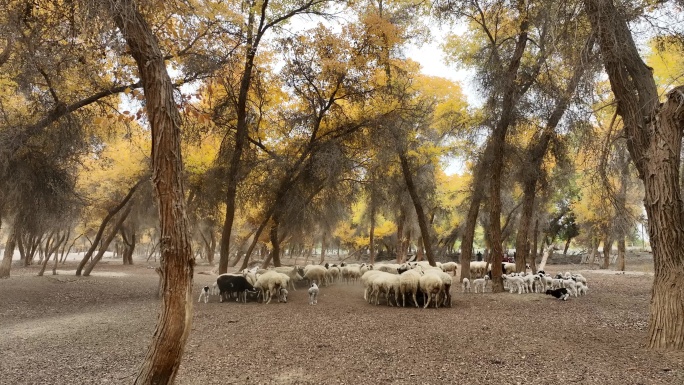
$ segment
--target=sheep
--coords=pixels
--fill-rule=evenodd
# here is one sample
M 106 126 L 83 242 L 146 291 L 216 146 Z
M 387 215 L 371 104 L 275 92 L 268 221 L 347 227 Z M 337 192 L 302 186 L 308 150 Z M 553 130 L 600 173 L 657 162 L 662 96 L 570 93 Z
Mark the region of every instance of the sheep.
M 340 270 L 341 269 L 336 266 L 333 266 L 329 267 L 326 273 L 326 278 L 328 282 L 332 283 L 336 282 L 339 278 L 341 273 L 340 274 Z
M 372 281 L 374 276 L 380 273 L 381 273 L 381 271 L 375 270 L 370 270 L 364 274 L 361 278 L 361 281 L 365 289 L 364 292 L 364 300 L 369 301 L 369 295 L 372 289 Z
M 261 290 L 264 296 L 264 300 L 266 300 L 266 295 L 268 295 L 268 299 L 266 302 L 266 304 L 270 303 L 271 299 L 275 294 L 278 298 L 278 302 L 280 302 L 280 289 L 286 287 L 288 277 L 284 274 L 279 273 L 275 271 L 269 271 L 259 276 L 255 285 L 256 288 Z
M 441 267 L 442 271 L 447 272 L 451 272 L 455 276 L 459 267 L 458 263 L 454 262 L 448 262 L 441 264 Z
M 375 304 L 379 305 L 379 296 L 381 293 L 385 293 L 388 305 L 392 307 L 390 296 L 393 293 L 398 307 L 398 293 L 400 290 L 400 283 L 399 276 L 394 274 L 383 272 L 381 272 L 373 276 L 370 281 L 371 281 L 372 290 L 370 295 L 371 299 L 374 293 L 375 295 Z
M 317 284 L 316 284 L 314 280 L 311 284 L 310 288 L 308 289 L 309 299 L 309 305 L 317 305 L 317 300 L 319 293 L 319 288 Z
M 279 302 L 282 302 L 287 303 L 287 299 L 288 291 L 285 287 L 281 287 L 279 291 Z
M 489 277 L 485 275 L 485 277 L 476 279 L 472 282 L 475 294 L 476 293 L 478 293 L 478 288 L 480 293 L 484 293 L 486 290 L 487 282 L 490 278 Z
M 523 294 L 527 286 L 526 286 L 525 282 L 522 277 L 518 276 L 507 275 L 503 275 L 504 282 L 507 282 L 509 286 L 509 292 L 512 293 L 517 289 L 518 294 Z
M 452 297 L 450 292 L 453 281 L 450 275 L 440 270 L 439 269 L 436 273 L 432 273 L 440 277 L 443 283 L 442 291 L 439 295 L 444 294 L 443 298 L 444 298 L 442 305 L 444 306 L 451 307 Z
M 296 282 L 303 280 L 303 277 L 299 274 L 297 265 L 292 267 L 276 267 L 274 270 L 280 273 L 286 274 L 290 279 L 289 280 L 290 286 L 292 289 L 296 291 L 295 285 L 295 281 Z
M 465 293 L 470 293 L 471 291 L 471 287 L 470 280 L 467 278 L 463 278 L 462 285 L 462 292 Z
M 428 273 L 421 276 L 419 282 L 420 288 L 426 297 L 426 301 L 423 308 L 427 308 L 434 295 L 435 307 L 439 307 L 439 297 L 440 293 L 444 290 L 444 284 L 440 276 L 433 274 Z
M 513 273 L 516 271 L 516 267 L 515 263 L 506 262 L 502 264 L 502 269 L 503 273 L 508 274 Z
M 562 280 L 563 284 L 563 288 L 564 286 L 572 296 L 573 295 L 578 298 L 578 293 L 576 283 L 573 279 L 564 279 L 565 280 Z
M 483 277 L 486 273 L 485 269 L 487 265 L 487 263 L 483 261 L 474 261 L 470 262 L 470 268 L 471 276 L 481 278 L 479 277 Z
M 577 287 L 577 291 L 579 295 L 586 295 L 588 291 L 588 287 L 586 284 L 579 281 L 578 281 L 576 285 Z
M 402 267 L 402 265 L 396 264 L 381 264 L 379 263 L 374 266 L 374 270 L 386 272 L 394 274 L 399 274 L 399 273 L 398 269 Z
M 405 297 L 407 293 L 411 293 L 415 306 L 418 307 L 418 303 L 417 301 L 416 294 L 420 284 L 420 278 L 422 275 L 422 271 L 414 270 L 409 270 L 399 275 L 400 281 L 400 290 L 402 297 L 402 307 L 405 307 Z
M 199 302 L 201 302 L 203 298 L 204 300 L 204 304 L 208 303 L 209 297 L 210 286 L 204 286 L 200 291 L 200 295 L 198 301 Z
M 224 274 L 217 277 L 216 283 L 219 289 L 220 302 L 223 302 L 226 293 L 229 295 L 233 293 L 238 293 L 238 302 L 241 294 L 244 295 L 244 302 L 246 302 L 246 291 L 254 291 L 255 287 L 248 282 L 246 278 L 241 275 L 234 275 Z
M 587 283 L 587 282 L 586 278 L 582 275 L 578 273 L 572 275 L 572 278 L 574 278 L 576 282 L 580 282 L 586 285 Z
M 315 265 L 307 265 L 305 268 L 304 278 L 312 282 L 314 281 L 325 284 L 326 282 L 326 274 L 327 270 L 323 266 Z

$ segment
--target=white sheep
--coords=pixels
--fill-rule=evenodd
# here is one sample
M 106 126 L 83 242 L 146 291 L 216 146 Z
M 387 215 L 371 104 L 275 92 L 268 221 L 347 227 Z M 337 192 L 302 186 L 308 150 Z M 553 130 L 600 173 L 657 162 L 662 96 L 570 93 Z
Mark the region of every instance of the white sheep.
M 312 282 L 314 281 L 322 283 L 325 285 L 326 281 L 326 275 L 327 271 L 324 266 L 314 265 L 306 265 L 304 272 L 304 278 Z
M 485 275 L 484 278 L 480 278 L 473 280 L 472 285 L 475 293 L 479 293 L 477 292 L 483 293 L 486 291 L 487 281 L 489 281 L 489 276 Z
M 319 293 L 319 289 L 318 285 L 317 285 L 314 280 L 308 290 L 309 298 L 309 305 L 317 305 L 317 300 Z
M 334 283 L 339 280 L 340 274 L 340 268 L 336 266 L 332 266 L 330 267 L 329 267 L 326 273 L 326 278 L 328 282 L 333 283 Z
M 274 295 L 278 297 L 278 302 L 280 302 L 280 289 L 286 287 L 287 283 L 287 278 L 289 278 L 287 275 L 279 273 L 275 271 L 267 271 L 267 272 L 259 276 L 254 286 L 255 288 L 260 289 L 264 297 L 264 301 L 268 295 L 268 301 L 267 299 L 266 304 L 270 303 L 271 300 Z
M 275 267 L 275 271 L 285 274 L 290 278 L 289 283 L 291 288 L 296 291 L 295 282 L 303 280 L 303 276 L 299 275 L 299 270 L 297 266 L 287 267 L 280 266 L 282 267 Z
M 481 277 L 485 276 L 486 272 L 485 270 L 487 265 L 488 264 L 484 261 L 474 261 L 470 262 L 470 268 L 471 276 L 474 277 Z
M 427 308 L 432 298 L 434 297 L 435 308 L 439 307 L 439 297 L 440 293 L 444 290 L 444 284 L 440 276 L 436 274 L 432 274 L 428 273 L 421 276 L 419 282 L 420 288 L 423 293 L 427 297 L 423 308 Z
M 586 295 L 588 291 L 588 287 L 585 283 L 578 281 L 576 285 L 577 289 L 578 295 Z
M 364 287 L 364 300 L 369 301 L 370 301 L 369 296 L 369 295 L 372 290 L 372 281 L 374 276 L 380 273 L 381 273 L 381 271 L 375 270 L 371 270 L 367 272 L 361 277 L 361 281 Z
M 523 294 L 527 287 L 523 277 L 510 275 L 502 275 L 503 281 L 508 283 L 509 290 L 510 294 L 517 290 L 518 294 Z
M 385 293 L 388 305 L 392 306 L 390 297 L 390 293 L 394 295 L 395 301 L 398 307 L 398 294 L 400 290 L 400 283 L 399 276 L 394 274 L 384 272 L 380 272 L 380 274 L 376 274 L 370 279 L 372 287 L 372 291 L 370 295 L 371 299 L 374 293 L 375 295 L 375 304 L 379 305 L 379 296 L 381 293 Z
M 564 279 L 565 280 L 562 280 L 563 284 L 563 288 L 564 286 L 572 296 L 573 295 L 578 298 L 577 283 L 577 282 L 572 279 Z
M 462 292 L 465 293 L 470 293 L 471 291 L 471 287 L 470 280 L 467 278 L 463 278 L 462 285 Z
M 441 265 L 441 269 L 445 272 L 451 272 L 455 276 L 459 267 L 458 263 L 454 262 L 447 262 L 442 264 Z
M 402 306 L 405 307 L 405 297 L 407 293 L 411 293 L 415 306 L 418 307 L 418 303 L 417 301 L 416 294 L 420 286 L 420 278 L 422 275 L 422 271 L 412 269 L 405 272 L 399 275 L 400 281 L 400 290 L 402 297 Z

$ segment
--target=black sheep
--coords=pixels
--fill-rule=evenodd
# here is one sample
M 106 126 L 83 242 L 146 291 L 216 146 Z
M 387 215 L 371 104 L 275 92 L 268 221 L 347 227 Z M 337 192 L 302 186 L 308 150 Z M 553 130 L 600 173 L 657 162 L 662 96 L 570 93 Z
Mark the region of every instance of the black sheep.
M 240 294 L 244 294 L 244 300 L 246 303 L 246 292 L 248 291 L 252 292 L 257 290 L 248 282 L 246 278 L 242 276 L 228 275 L 222 275 L 217 278 L 217 285 L 219 289 L 220 295 L 220 302 L 223 302 L 224 296 L 226 293 L 230 296 L 233 292 L 238 294 L 238 301 Z

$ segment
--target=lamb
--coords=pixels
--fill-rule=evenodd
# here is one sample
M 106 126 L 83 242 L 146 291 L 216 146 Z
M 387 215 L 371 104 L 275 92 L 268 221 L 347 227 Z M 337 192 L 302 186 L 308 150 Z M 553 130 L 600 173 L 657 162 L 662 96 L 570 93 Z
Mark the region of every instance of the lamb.
M 577 285 L 577 293 L 580 295 L 586 295 L 588 291 L 588 287 L 587 285 L 583 283 L 578 281 L 576 287 Z
M 547 296 L 548 295 L 552 295 L 552 296 L 561 300 L 565 301 L 570 297 L 566 288 L 559 288 L 557 289 L 550 289 L 546 291 Z
M 419 283 L 421 291 L 426 295 L 426 302 L 423 308 L 427 308 L 434 295 L 435 307 L 439 307 L 439 297 L 440 293 L 444 290 L 444 284 L 442 280 L 438 275 L 434 274 L 425 274 L 420 277 Z
M 471 291 L 471 287 L 470 280 L 467 278 L 463 278 L 462 285 L 462 292 L 465 293 L 470 293 Z
M 399 275 L 400 281 L 400 290 L 402 297 L 402 306 L 405 307 L 405 297 L 407 293 L 411 293 L 415 306 L 418 307 L 418 303 L 416 298 L 416 294 L 420 284 L 420 279 L 422 275 L 422 272 L 417 270 L 409 270 Z
M 473 283 L 473 288 L 475 293 L 478 293 L 478 288 L 480 293 L 484 293 L 486 289 L 487 282 L 490 279 L 486 274 L 484 278 L 480 278 L 473 280 L 472 285 Z
M 203 298 L 204 300 L 204 304 L 208 303 L 209 297 L 210 286 L 204 286 L 200 291 L 200 295 L 198 301 L 199 302 L 201 302 Z
M 315 305 L 317 304 L 317 300 L 319 293 L 319 289 L 318 285 L 313 281 L 308 291 L 309 295 L 309 305 Z
M 504 282 L 507 282 L 509 286 L 509 293 L 513 293 L 517 288 L 518 294 L 523 294 L 523 293 L 526 289 L 526 284 L 522 277 L 518 276 L 511 276 L 503 275 Z
M 563 280 L 562 280 L 564 289 L 565 288 L 569 290 L 567 291 L 576 297 L 578 296 L 578 295 L 576 283 L 573 279 L 565 279 Z

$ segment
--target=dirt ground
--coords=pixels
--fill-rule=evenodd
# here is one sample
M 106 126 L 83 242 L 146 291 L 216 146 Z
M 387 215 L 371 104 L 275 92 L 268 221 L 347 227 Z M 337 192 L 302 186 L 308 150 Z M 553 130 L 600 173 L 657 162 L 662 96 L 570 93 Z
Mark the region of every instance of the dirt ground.
M 453 287 L 453 308 L 428 309 L 400 308 L 366 304 L 361 284 L 337 284 L 322 288 L 318 306 L 308 306 L 305 287 L 290 293 L 288 304 L 220 303 L 215 295 L 208 304 L 195 303 L 193 327 L 177 380 L 178 384 L 535 384 L 684 384 L 684 353 L 662 353 L 645 350 L 652 273 L 647 260 L 628 261 L 629 274 L 616 274 L 612 271 L 586 270 L 586 266 L 549 265 L 546 272 L 581 271 L 589 281 L 589 295 L 563 302 L 541 294 L 460 294 L 460 288 Z M 157 276 L 144 260 L 133 266 L 121 266 L 119 261 L 104 260 L 96 269 L 96 276 L 78 278 L 65 272 L 56 276 L 36 277 L 37 267 L 13 268 L 11 279 L 0 280 L 0 384 L 131 384 L 154 330 L 159 303 L 155 296 Z M 195 274 L 195 289 L 214 281 L 216 276 Z M 209 272 L 212 267 L 199 265 L 195 272 Z

